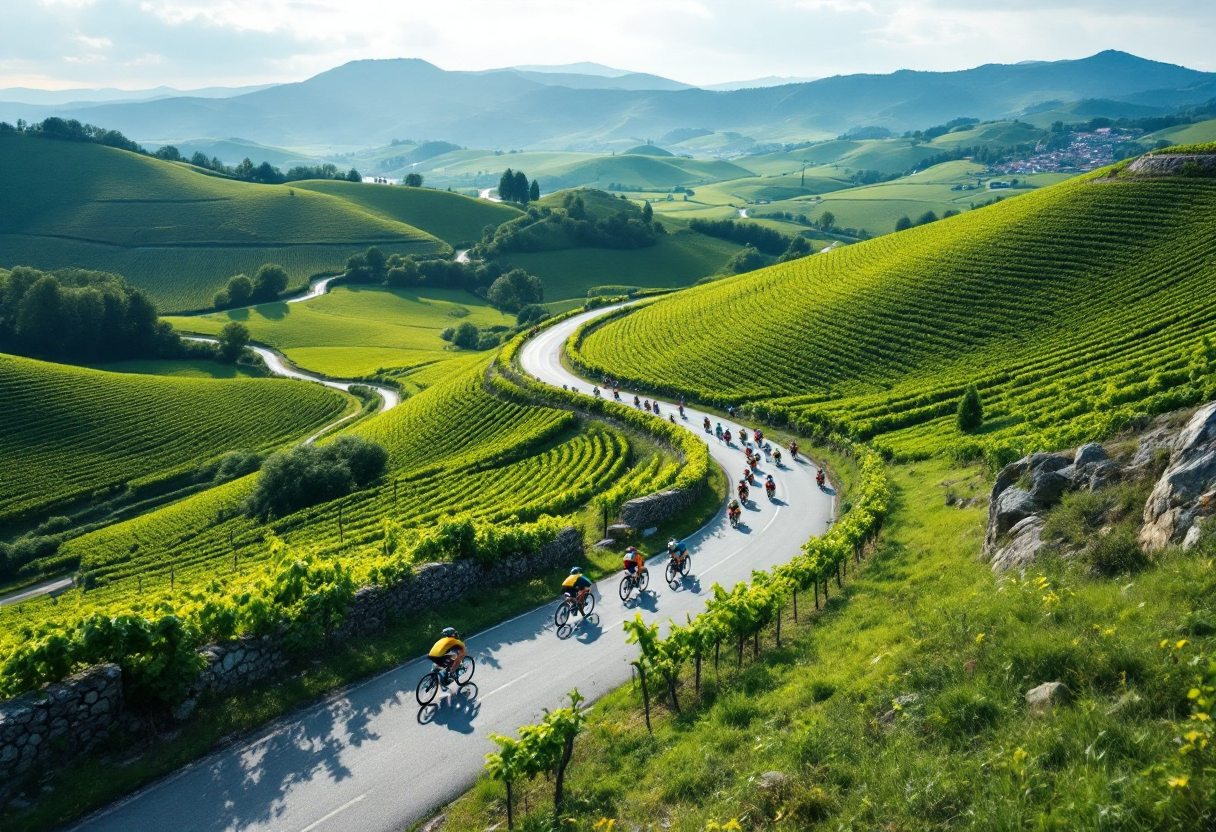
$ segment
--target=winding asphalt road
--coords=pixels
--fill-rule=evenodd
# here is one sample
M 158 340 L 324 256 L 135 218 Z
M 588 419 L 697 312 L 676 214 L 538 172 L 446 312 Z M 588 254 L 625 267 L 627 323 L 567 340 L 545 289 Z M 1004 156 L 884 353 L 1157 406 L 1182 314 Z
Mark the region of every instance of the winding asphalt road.
M 730 528 L 723 509 L 705 528 L 686 539 L 693 559 L 691 573 L 675 591 L 662 583 L 663 556 L 651 561 L 651 589 L 637 602 L 627 606 L 618 599 L 619 574 L 598 582 L 597 622 L 585 622 L 566 638 L 559 638 L 553 623 L 554 602 L 467 638 L 467 646 L 477 661 L 475 687 L 438 698 L 436 706 L 419 710 L 414 698 L 415 684 L 430 667 L 424 656 L 292 714 L 84 820 L 73 829 L 86 832 L 273 830 L 277 832 L 396 832 L 464 792 L 481 772 L 491 733 L 513 734 L 518 727 L 538 720 L 544 708 L 560 707 L 575 686 L 592 701 L 630 680 L 635 647 L 626 643 L 621 623 L 640 611 L 647 620 L 681 620 L 702 610 L 714 581 L 728 587 L 750 577 L 752 570 L 785 563 L 808 537 L 825 532 L 833 515 L 833 496 L 815 485 L 813 464 L 787 460 L 783 469 L 762 465 L 779 482 L 775 502 L 754 491 L 739 530 Z M 560 363 L 561 346 L 579 324 L 606 311 L 601 309 L 571 318 L 541 333 L 524 347 L 521 358 L 524 369 L 546 382 L 590 392 L 591 385 L 569 373 Z M 740 445 L 726 446 L 701 430 L 703 414 L 688 409 L 686 426 L 708 442 L 712 456 L 737 480 L 745 464 Z M 676 406 L 664 402 L 665 418 Z

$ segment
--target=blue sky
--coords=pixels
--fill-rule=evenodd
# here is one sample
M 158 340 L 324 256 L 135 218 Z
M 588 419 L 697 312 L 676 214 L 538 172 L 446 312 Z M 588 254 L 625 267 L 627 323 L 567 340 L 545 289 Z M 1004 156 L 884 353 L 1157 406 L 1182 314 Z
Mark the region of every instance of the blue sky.
M 0 5 L 0 87 L 122 87 L 241 85 L 299 80 L 352 59 L 418 56 L 447 69 L 479 69 L 520 64 L 549 64 L 592 61 L 704 84 L 772 75 L 813 77 L 858 72 L 888 72 L 902 68 L 951 71 L 984 63 L 1078 58 L 1109 48 L 1216 72 L 1216 1 L 1174 0 L 1166 3 L 1120 0 L 619 0 L 133 0 L 1 0 Z

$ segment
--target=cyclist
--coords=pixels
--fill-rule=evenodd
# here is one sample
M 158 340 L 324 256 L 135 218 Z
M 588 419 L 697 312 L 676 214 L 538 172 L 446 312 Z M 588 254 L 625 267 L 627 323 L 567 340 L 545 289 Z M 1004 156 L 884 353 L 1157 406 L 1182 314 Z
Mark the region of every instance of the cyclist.
M 739 501 L 735 499 L 732 499 L 728 507 L 728 517 L 732 525 L 733 526 L 737 526 L 741 515 L 741 507 Z
M 740 502 L 745 503 L 747 502 L 749 495 L 749 491 L 747 483 L 745 480 L 740 480 L 737 487 L 737 494 L 738 492 Z
M 731 432 L 729 429 L 724 432 L 723 437 L 726 444 L 729 445 L 731 444 L 732 436 Z
M 658 399 L 653 404 L 653 411 L 656 416 L 660 413 L 660 409 Z
M 711 430 L 711 426 L 709 417 L 705 416 L 703 422 L 703 428 L 708 434 Z
M 768 475 L 765 483 L 765 487 L 767 495 L 770 500 L 775 496 L 776 484 L 772 474 Z
M 791 440 L 789 444 L 789 449 L 792 458 L 796 461 L 797 459 L 799 448 L 796 440 Z
M 723 429 L 720 422 L 716 424 L 715 433 L 718 440 L 721 441 L 723 437 Z
M 562 588 L 563 597 L 574 599 L 574 613 L 578 614 L 582 607 L 584 599 L 590 591 L 592 584 L 590 580 L 581 574 L 581 568 L 576 566 L 571 569 L 569 576 L 563 581 Z
M 757 445 L 760 445 L 763 441 L 764 436 L 763 431 L 758 428 L 754 430 L 754 438 Z
M 644 557 L 636 547 L 631 546 L 626 549 L 623 566 L 626 572 L 630 575 L 636 577 L 645 571 Z
M 781 452 L 779 448 L 773 448 L 772 452 L 774 461 L 777 466 L 781 468 Z
M 595 386 L 593 389 L 593 394 L 596 398 L 600 398 L 601 396 L 601 392 L 599 387 Z
M 823 488 L 825 484 L 826 478 L 825 471 L 822 469 L 818 469 L 816 476 L 816 480 L 818 487 Z
M 688 546 L 682 541 L 678 541 L 674 538 L 668 541 L 667 547 L 669 555 L 678 563 L 682 563 L 687 553 Z
M 459 634 L 454 628 L 448 627 L 443 630 L 440 638 L 430 650 L 428 657 L 440 672 L 440 679 L 441 685 L 446 686 L 453 680 L 452 672 L 459 666 L 465 655 L 465 644 L 459 639 Z
M 750 467 L 746 467 L 743 472 L 744 480 L 750 485 L 755 485 L 755 480 L 754 473 Z

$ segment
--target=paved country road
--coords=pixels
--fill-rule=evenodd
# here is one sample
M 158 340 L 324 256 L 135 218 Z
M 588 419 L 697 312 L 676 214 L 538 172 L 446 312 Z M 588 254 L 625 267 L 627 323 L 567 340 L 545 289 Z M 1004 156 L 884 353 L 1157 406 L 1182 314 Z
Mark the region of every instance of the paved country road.
M 778 480 L 777 501 L 769 503 L 760 487 L 745 511 L 741 529 L 731 529 L 722 510 L 704 529 L 687 539 L 693 559 L 691 576 L 674 592 L 662 582 L 662 557 L 651 562 L 651 590 L 639 605 L 627 608 L 617 597 L 618 573 L 597 583 L 599 625 L 584 624 L 569 638 L 559 640 L 552 621 L 556 601 L 467 638 L 468 649 L 477 660 L 474 689 L 438 698 L 438 707 L 420 710 L 414 699 L 415 683 L 430 668 L 425 656 L 347 689 L 280 720 L 81 822 L 74 829 L 86 832 L 274 830 L 278 832 L 396 832 L 464 792 L 481 772 L 490 732 L 513 734 L 519 726 L 538 720 L 544 708 L 562 707 L 574 686 L 592 701 L 630 680 L 629 662 L 637 648 L 626 644 L 621 622 L 641 611 L 648 620 L 684 619 L 684 614 L 700 612 L 715 580 L 728 587 L 749 577 L 753 569 L 768 568 L 790 559 L 808 537 L 825 532 L 833 514 L 832 495 L 814 485 L 814 465 L 787 460 L 783 469 L 761 466 Z M 590 393 L 591 385 L 571 375 L 560 363 L 561 346 L 579 324 L 606 311 L 601 309 L 571 318 L 539 334 L 525 346 L 520 359 L 525 369 L 549 384 L 569 385 Z M 725 447 L 701 431 L 702 414 L 689 409 L 687 427 L 708 441 L 712 455 L 736 481 L 745 464 L 740 446 Z

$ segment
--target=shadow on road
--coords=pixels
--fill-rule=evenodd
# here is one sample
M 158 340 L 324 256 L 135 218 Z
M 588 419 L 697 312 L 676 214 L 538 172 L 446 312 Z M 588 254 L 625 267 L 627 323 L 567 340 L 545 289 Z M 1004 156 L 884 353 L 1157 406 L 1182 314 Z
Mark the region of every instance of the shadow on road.
M 474 730 L 473 722 L 480 711 L 480 703 L 477 699 L 478 689 L 473 682 L 443 697 L 436 702 L 421 708 L 418 715 L 418 723 L 425 725 L 434 724 L 462 734 L 471 734 Z

